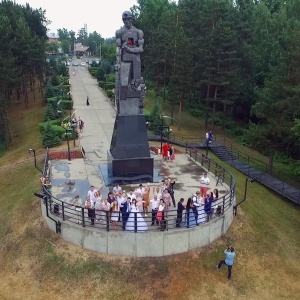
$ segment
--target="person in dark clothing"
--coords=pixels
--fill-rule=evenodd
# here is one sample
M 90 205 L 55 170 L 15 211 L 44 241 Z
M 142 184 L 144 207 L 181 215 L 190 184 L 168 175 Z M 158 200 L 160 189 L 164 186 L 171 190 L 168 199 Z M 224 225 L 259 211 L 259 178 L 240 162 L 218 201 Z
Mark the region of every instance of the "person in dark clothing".
M 178 203 L 177 210 L 177 212 L 176 227 L 179 228 L 182 226 L 180 225 L 182 221 L 182 214 L 185 207 L 183 204 L 184 200 L 182 197 Z
M 176 208 L 176 204 L 174 194 L 174 190 L 175 180 L 172 180 L 172 182 L 170 178 L 168 181 L 168 186 L 167 188 L 169 193 L 171 197 L 174 208 Z
M 90 105 L 89 101 L 89 97 L 87 95 L 86 104 L 88 107 Z
M 204 200 L 204 209 L 207 216 L 207 222 L 209 221 L 212 215 L 212 206 L 213 198 L 208 194 L 207 194 Z

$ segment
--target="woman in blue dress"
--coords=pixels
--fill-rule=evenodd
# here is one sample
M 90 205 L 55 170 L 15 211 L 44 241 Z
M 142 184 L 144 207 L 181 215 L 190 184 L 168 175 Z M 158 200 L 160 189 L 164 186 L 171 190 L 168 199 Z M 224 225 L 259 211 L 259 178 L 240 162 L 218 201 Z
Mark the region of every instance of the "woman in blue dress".
M 193 211 L 193 202 L 191 198 L 188 198 L 186 208 L 186 216 L 185 214 L 186 219 L 185 221 L 187 228 L 195 227 L 196 226 L 196 222 L 195 215 Z
M 209 221 L 212 215 L 212 207 L 213 197 L 211 195 L 207 194 L 204 199 L 204 208 L 207 218 L 207 222 Z

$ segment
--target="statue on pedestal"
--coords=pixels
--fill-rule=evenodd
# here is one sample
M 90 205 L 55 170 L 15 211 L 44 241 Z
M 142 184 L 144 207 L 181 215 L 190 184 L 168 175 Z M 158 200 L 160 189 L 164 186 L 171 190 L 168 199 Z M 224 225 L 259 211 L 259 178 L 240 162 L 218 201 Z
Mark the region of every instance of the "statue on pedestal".
M 116 69 L 118 77 L 118 80 L 116 88 L 117 97 L 118 113 L 129 115 L 139 113 L 141 112 L 133 109 L 130 113 L 127 109 L 123 111 L 119 101 L 131 99 L 138 99 L 138 108 L 142 109 L 144 107 L 145 89 L 144 79 L 141 76 L 141 63 L 140 54 L 144 51 L 143 47 L 144 43 L 144 35 L 142 30 L 138 29 L 132 25 L 133 18 L 131 11 L 125 11 L 122 15 L 124 26 L 120 29 L 116 31 L 116 56 L 117 64 Z

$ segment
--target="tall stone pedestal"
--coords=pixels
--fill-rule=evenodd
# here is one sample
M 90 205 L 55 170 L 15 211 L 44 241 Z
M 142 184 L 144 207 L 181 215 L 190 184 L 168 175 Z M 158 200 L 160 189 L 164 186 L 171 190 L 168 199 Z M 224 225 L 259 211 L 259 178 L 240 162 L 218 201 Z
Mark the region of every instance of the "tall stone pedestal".
M 145 118 L 144 115 L 127 115 L 123 116 L 117 115 L 116 118 L 111 143 L 110 149 L 108 152 L 108 175 L 112 183 L 129 182 L 137 182 L 141 181 L 146 182 L 153 182 L 154 162 L 150 155 Z

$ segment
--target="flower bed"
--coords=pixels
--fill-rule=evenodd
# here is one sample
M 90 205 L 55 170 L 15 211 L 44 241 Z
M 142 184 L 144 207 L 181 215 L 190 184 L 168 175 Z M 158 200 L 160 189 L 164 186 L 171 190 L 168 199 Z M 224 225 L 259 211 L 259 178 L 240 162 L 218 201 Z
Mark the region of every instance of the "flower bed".
M 49 159 L 51 160 L 68 159 L 68 151 L 54 151 L 49 153 Z M 81 151 L 79 150 L 73 150 L 69 152 L 71 153 L 71 159 L 79 158 L 83 158 L 83 155 Z

